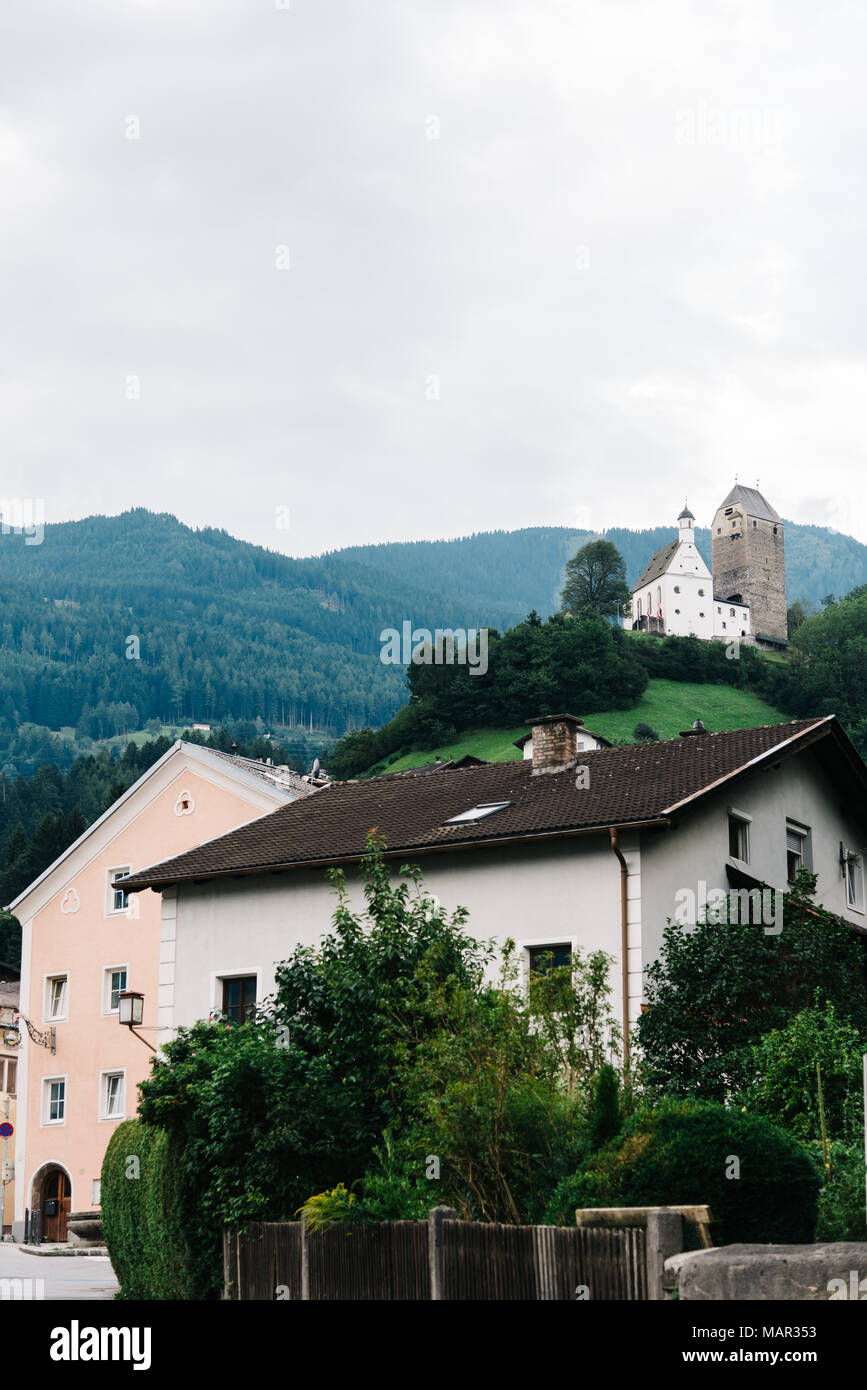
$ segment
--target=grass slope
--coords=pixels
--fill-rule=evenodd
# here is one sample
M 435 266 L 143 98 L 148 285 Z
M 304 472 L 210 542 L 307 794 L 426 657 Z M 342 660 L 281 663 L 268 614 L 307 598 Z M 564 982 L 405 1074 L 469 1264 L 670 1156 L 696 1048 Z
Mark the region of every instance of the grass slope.
M 727 686 L 652 680 L 640 702 L 630 710 L 594 713 L 586 716 L 587 727 L 613 742 L 632 741 L 632 732 L 638 721 L 650 724 L 663 739 L 675 737 L 700 717 L 710 732 L 786 722 L 790 717 L 752 694 Z M 445 759 L 471 754 L 489 761 L 520 760 L 521 752 L 512 746 L 513 741 L 529 731 L 525 725 L 510 729 L 477 729 L 463 731 L 453 742 L 434 749 L 412 752 L 381 769 L 392 773 L 431 763 L 437 755 Z

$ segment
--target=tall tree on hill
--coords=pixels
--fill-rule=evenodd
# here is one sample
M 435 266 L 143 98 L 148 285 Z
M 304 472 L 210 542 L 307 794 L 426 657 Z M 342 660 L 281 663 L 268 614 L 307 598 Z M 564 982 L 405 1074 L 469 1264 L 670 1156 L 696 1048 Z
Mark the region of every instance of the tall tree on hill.
M 587 543 L 566 565 L 566 577 L 561 596 L 562 609 L 575 613 L 588 606 L 605 617 L 617 611 L 617 605 L 628 601 L 629 591 L 626 582 L 626 570 L 625 561 L 615 546 L 607 540 L 600 539 Z

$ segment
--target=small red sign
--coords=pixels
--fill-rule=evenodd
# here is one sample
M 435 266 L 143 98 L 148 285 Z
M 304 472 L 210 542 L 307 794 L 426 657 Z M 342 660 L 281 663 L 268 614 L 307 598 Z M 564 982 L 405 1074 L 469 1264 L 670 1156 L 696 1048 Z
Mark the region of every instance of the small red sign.
M 0 1123 L 0 1138 L 7 1138 L 12 1136 L 14 1132 L 14 1128 L 12 1124 L 8 1122 Z

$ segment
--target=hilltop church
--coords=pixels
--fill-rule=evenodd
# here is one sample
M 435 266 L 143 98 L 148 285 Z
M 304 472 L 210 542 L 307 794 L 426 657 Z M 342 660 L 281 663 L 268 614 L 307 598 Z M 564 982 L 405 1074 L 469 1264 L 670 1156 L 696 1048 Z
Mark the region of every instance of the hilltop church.
M 654 554 L 631 592 L 631 612 L 624 620 L 624 628 L 678 636 L 694 635 L 706 640 L 740 640 L 767 648 L 785 648 L 788 644 L 783 522 L 758 489 L 736 484 L 716 511 L 712 528 L 712 573 L 699 551 L 695 535 L 695 518 L 686 505 L 678 518 L 678 536 Z

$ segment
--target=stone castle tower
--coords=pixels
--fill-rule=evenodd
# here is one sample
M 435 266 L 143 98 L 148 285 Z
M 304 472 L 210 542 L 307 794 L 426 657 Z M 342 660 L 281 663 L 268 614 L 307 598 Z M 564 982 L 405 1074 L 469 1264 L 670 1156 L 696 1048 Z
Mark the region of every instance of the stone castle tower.
M 749 605 L 751 612 L 750 630 L 753 640 L 759 645 L 786 645 L 788 641 L 784 541 L 784 528 L 781 518 L 757 489 L 736 484 L 717 510 L 712 523 L 712 571 L 715 598 Z

